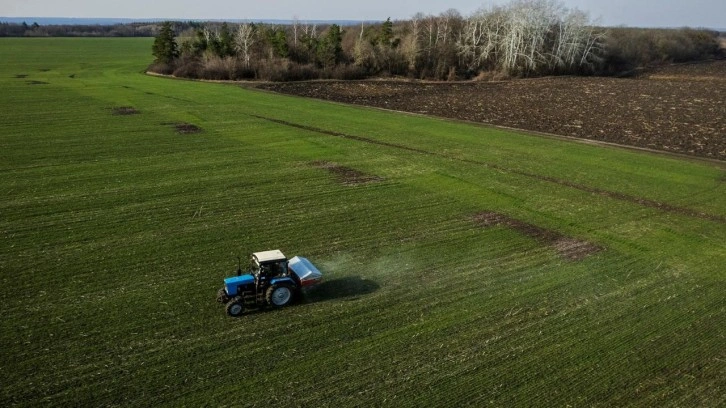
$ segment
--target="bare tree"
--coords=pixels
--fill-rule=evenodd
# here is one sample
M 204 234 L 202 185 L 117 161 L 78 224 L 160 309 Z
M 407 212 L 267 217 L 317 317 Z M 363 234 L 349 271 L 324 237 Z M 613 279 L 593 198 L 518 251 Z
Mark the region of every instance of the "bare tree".
M 602 35 L 590 24 L 588 15 L 578 10 L 567 10 L 558 0 L 515 0 L 507 6 L 478 11 L 466 20 L 457 47 L 460 56 L 464 64 L 470 69 L 480 69 L 486 65 L 495 65 L 503 71 L 527 73 L 540 71 L 573 70 L 579 66 L 591 64 L 602 40 Z
M 253 25 L 249 23 L 245 23 L 240 25 L 235 35 L 235 49 L 241 56 L 246 68 L 250 66 L 252 48 L 255 43 L 255 30 Z
M 496 61 L 498 57 L 498 51 L 502 46 L 505 29 L 504 24 L 507 18 L 506 11 L 500 7 L 496 7 L 489 10 L 481 9 L 474 13 L 471 17 L 466 20 L 462 29 L 462 33 L 457 44 L 458 51 L 464 64 L 471 70 L 481 68 L 490 61 Z
M 416 67 L 416 62 L 420 52 L 421 30 L 422 22 L 426 17 L 420 12 L 411 17 L 410 23 L 410 37 L 404 45 L 405 53 L 406 53 L 409 66 L 409 69 L 413 71 Z
M 316 24 L 311 25 L 306 22 L 303 26 L 303 30 L 302 30 L 305 37 L 310 38 L 317 38 L 317 28 Z
M 595 24 L 591 24 L 585 27 L 587 32 L 584 49 L 580 58 L 580 66 L 584 66 L 586 65 L 591 68 L 595 64 L 602 61 L 600 57 L 603 47 L 603 43 L 606 36 L 606 31 L 599 30 Z
M 440 14 L 437 19 L 438 22 L 437 27 L 437 39 L 447 45 L 452 40 L 453 34 L 462 18 L 461 14 L 455 9 L 451 8 Z
M 438 40 L 437 29 L 437 21 L 436 17 L 432 15 L 429 15 L 424 18 L 424 28 L 428 41 L 427 48 L 430 52 L 436 45 Z
M 359 35 L 355 43 L 353 50 L 353 55 L 354 63 L 359 66 L 364 65 L 369 53 L 368 47 L 366 45 L 364 38 L 364 33 L 365 29 L 364 22 L 361 22 L 360 31 Z
M 296 16 L 294 16 L 293 21 L 292 27 L 293 35 L 293 44 L 296 48 L 298 44 L 298 33 L 300 22 L 299 23 L 299 18 Z

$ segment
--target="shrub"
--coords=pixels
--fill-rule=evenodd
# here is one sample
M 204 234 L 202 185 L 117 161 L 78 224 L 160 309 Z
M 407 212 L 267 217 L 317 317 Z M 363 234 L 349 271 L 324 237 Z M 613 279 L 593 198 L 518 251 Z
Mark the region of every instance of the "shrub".
M 235 58 L 222 58 L 215 55 L 207 58 L 203 65 L 202 76 L 204 79 L 215 80 L 230 80 L 232 76 L 231 74 L 235 69 L 234 64 Z
M 174 73 L 175 67 L 175 63 L 170 63 L 158 62 L 150 65 L 147 69 L 147 71 L 159 74 L 166 75 L 170 75 Z
M 277 82 L 281 82 L 298 81 L 316 79 L 320 78 L 320 72 L 322 71 L 312 64 L 300 64 L 292 62 L 288 60 L 266 60 L 259 63 L 257 67 L 258 79 L 260 79 Z
M 203 79 L 203 68 L 202 64 L 198 61 L 187 61 L 189 62 L 179 64 L 179 66 L 173 71 L 173 75 L 177 77 L 196 79 Z
M 605 45 L 604 61 L 598 72 L 602 74 L 617 74 L 626 73 L 635 69 L 666 63 L 695 61 L 715 58 L 719 56 L 719 50 L 718 33 L 707 30 L 699 30 L 686 28 L 680 29 L 652 29 L 630 28 L 615 28 L 609 30 Z
M 359 66 L 351 64 L 345 65 L 339 65 L 334 68 L 330 74 L 332 79 L 345 80 L 359 80 L 367 78 L 369 76 L 368 73 L 364 67 Z

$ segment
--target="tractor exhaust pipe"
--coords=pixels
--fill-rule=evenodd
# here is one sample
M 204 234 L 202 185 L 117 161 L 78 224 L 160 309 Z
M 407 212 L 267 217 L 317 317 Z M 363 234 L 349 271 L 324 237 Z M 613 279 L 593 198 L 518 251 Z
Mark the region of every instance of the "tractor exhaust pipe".
M 241 276 L 242 272 L 241 267 L 241 259 L 239 255 L 238 258 L 238 263 L 237 276 Z

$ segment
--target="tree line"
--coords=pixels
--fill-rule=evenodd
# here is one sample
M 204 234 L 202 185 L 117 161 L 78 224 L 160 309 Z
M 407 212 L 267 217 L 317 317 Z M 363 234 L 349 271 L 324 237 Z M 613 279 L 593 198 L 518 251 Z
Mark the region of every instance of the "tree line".
M 280 81 L 326 78 L 353 79 L 387 75 L 440 80 L 468 79 L 478 76 L 528 76 L 564 74 L 620 75 L 649 64 L 714 58 L 722 55 L 717 33 L 706 30 L 602 28 L 593 23 L 585 11 L 567 8 L 556 0 L 514 0 L 509 4 L 481 9 L 465 17 L 453 9 L 434 15 L 417 14 L 404 21 L 387 20 L 377 24 L 343 27 L 336 25 L 318 26 L 295 20 L 291 25 L 213 23 L 180 29 L 170 22 L 164 23 L 155 43 L 153 52 L 156 60 L 149 70 L 182 77 L 224 80 L 254 79 Z
M 60 25 L 40 25 L 36 22 L 30 23 L 24 22 L 20 24 L 12 23 L 0 23 L 0 37 L 153 37 L 159 32 L 159 24 L 155 23 L 131 23 L 125 24 L 103 25 L 72 24 Z M 179 27 L 189 23 L 176 23 Z

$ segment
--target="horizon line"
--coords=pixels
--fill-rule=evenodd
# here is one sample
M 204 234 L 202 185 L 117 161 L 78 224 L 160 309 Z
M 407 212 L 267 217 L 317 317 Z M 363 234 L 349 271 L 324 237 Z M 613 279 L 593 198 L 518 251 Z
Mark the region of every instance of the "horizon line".
M 0 23 L 15 23 L 19 24 L 25 22 L 30 24 L 35 23 L 42 26 L 59 25 L 64 25 L 66 24 L 42 23 L 32 20 L 78 20 L 103 21 L 109 24 L 90 23 L 87 25 L 103 25 L 133 23 L 154 22 L 162 22 L 166 21 L 175 22 L 231 22 L 235 23 L 242 22 L 269 22 L 290 23 L 296 21 L 303 23 L 345 23 L 345 25 L 353 25 L 353 23 L 379 23 L 385 21 L 384 19 L 348 19 L 340 18 L 330 19 L 270 18 L 185 18 L 177 17 L 173 18 L 163 17 L 147 17 L 143 18 L 129 17 L 54 17 L 32 16 L 0 16 Z M 726 27 L 686 26 L 688 25 L 672 26 L 637 26 L 622 24 L 617 25 L 600 25 L 601 27 L 626 28 L 678 29 L 681 28 L 704 29 L 716 31 L 720 33 L 726 33 Z M 406 21 L 410 19 L 397 19 L 391 18 L 392 21 Z

